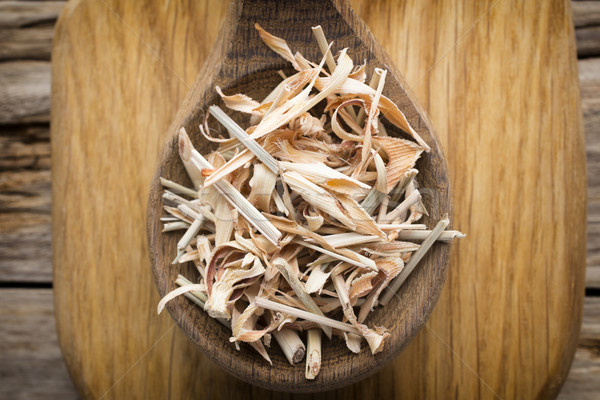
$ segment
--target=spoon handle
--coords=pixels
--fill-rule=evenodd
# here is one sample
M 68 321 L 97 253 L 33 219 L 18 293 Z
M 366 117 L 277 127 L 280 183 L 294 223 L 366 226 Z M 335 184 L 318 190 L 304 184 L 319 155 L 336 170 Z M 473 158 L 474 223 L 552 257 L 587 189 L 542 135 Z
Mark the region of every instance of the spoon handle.
M 352 48 L 350 55 L 360 61 L 367 57 L 366 48 L 348 21 L 359 21 L 346 2 L 311 0 L 296 1 L 270 0 L 236 0 L 231 6 L 220 33 L 219 58 L 222 64 L 217 79 L 223 83 L 236 80 L 274 66 L 289 70 L 289 63 L 267 47 L 261 39 L 255 26 L 257 24 L 273 35 L 285 38 L 292 52 L 299 52 L 309 60 L 320 60 L 322 56 L 311 30 L 313 26 L 322 25 L 328 42 L 335 41 L 332 50 L 334 55 L 344 47 Z

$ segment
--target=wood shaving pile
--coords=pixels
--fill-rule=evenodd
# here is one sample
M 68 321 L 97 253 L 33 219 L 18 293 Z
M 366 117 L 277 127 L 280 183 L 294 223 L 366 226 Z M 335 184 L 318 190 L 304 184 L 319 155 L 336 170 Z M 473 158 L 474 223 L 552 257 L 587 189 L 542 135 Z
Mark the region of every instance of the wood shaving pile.
M 387 72 L 376 68 L 367 85 L 366 64 L 355 66 L 344 48 L 334 60 L 320 27 L 312 28 L 324 57 L 318 65 L 291 51 L 285 41 L 255 25 L 265 44 L 291 63 L 298 72 L 282 80 L 261 103 L 243 94 L 226 95 L 215 87 L 227 108 L 250 115 L 250 127 L 242 128 L 217 106 L 210 106 L 209 112 L 229 133 L 229 138 L 211 137 L 207 120 L 199 128 L 205 139 L 218 145 L 218 149 L 204 156 L 195 150 L 185 130 L 181 129 L 179 137 L 179 154 L 194 187 L 188 188 L 163 178 L 164 232 L 180 230 L 185 232 L 178 243 L 175 263 L 193 262 L 200 274 L 200 281 L 194 284 L 180 275 L 176 282 L 180 287 L 163 298 L 158 307 L 159 313 L 168 301 L 182 294 L 199 305 L 211 316 L 231 329 L 231 343 L 246 342 L 270 363 L 268 348 L 273 336 L 291 364 L 299 363 L 306 356 L 306 378 L 314 379 L 320 369 L 322 335 L 343 337 L 350 351 L 359 353 L 363 338 L 373 354 L 382 351 L 389 335 L 385 327 L 369 326 L 366 322 L 373 308 L 388 302 L 436 239 L 446 241 L 465 236 L 459 232 L 445 230 L 449 222 L 445 217 L 432 231 L 418 222 L 427 211 L 419 193 L 415 163 L 429 147 L 410 125 L 401 110 L 382 93 Z M 388 136 L 380 120 L 382 116 L 391 124 L 403 130 L 411 140 Z

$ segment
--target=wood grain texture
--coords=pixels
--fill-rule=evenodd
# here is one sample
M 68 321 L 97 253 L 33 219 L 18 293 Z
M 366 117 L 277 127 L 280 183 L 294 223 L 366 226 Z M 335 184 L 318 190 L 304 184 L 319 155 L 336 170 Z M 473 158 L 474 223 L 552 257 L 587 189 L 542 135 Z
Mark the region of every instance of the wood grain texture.
M 0 1 L 0 61 L 32 59 L 41 60 L 50 60 L 54 24 L 65 3 L 61 1 Z
M 0 66 L 0 125 L 0 156 L 0 282 L 52 282 L 51 254 L 50 197 L 50 144 L 49 140 L 50 86 L 50 62 L 24 61 L 24 59 L 49 61 L 55 21 L 66 2 L 45 2 L 1 1 L 0 6 L 0 61 L 4 61 Z
M 586 287 L 600 288 L 600 58 L 579 60 L 579 73 L 581 89 L 581 97 L 584 120 L 584 128 L 586 135 L 586 142 L 588 177 L 588 247 L 586 279 Z
M 182 392 L 208 398 L 230 388 L 222 384 L 227 375 L 202 356 L 190 341 L 176 329 L 169 315 L 156 316 L 156 304 L 160 300 L 150 272 L 145 230 L 146 199 L 159 153 L 165 143 L 167 130 L 185 95 L 193 83 L 216 36 L 226 8 L 220 1 L 184 3 L 75 1 L 68 3 L 57 24 L 53 57 L 53 108 L 52 112 L 53 224 L 54 275 L 59 341 L 75 383 L 83 397 L 94 398 L 163 398 Z M 77 89 L 73 77 L 85 71 L 89 83 L 84 90 Z M 76 286 L 88 293 L 84 301 L 78 300 Z M 90 295 L 100 288 L 108 295 Z M 81 241 L 75 248 L 72 241 L 76 235 Z M 76 100 L 70 96 L 74 88 L 78 93 Z M 247 385 L 240 385 L 239 392 L 247 391 Z M 81 182 L 87 182 L 84 194 Z M 89 318 L 95 314 L 103 318 Z
M 578 399 L 581 400 L 594 400 L 599 398 L 600 394 L 600 357 L 600 297 L 586 297 L 584 305 L 584 314 L 579 344 L 579 348 L 577 352 L 568 378 L 558 398 L 560 400 Z
M 0 60 L 23 59 L 49 60 L 51 51 L 53 35 L 53 23 L 51 22 L 46 26 L 24 29 L 0 29 Z
M 573 17 L 573 21 L 576 28 L 586 27 L 593 26 L 600 26 L 600 1 L 576 1 L 571 3 L 572 5 Z
M 65 5 L 67 1 L 2 1 L 0 4 L 0 29 L 15 28 L 24 28 L 46 24 L 53 24 Z
M 593 26 L 591 27 L 586 27 L 578 29 L 576 34 L 578 55 L 581 57 L 594 57 L 600 55 L 600 26 Z
M 454 3 L 355 1 L 351 3 L 381 41 L 429 113 L 448 156 L 455 204 L 454 223 L 470 235 L 453 253 L 447 285 L 427 327 L 394 363 L 360 384 L 314 398 L 387 398 L 401 394 L 409 398 L 515 398 L 551 397 L 557 393 L 570 365 L 581 316 L 585 246 L 585 172 L 573 34 L 568 3 L 517 6 L 509 1 L 458 6 Z M 291 397 L 265 391 L 231 379 L 199 353 L 166 316 L 154 317 L 157 295 L 147 271 L 143 233 L 143 210 L 154 163 L 166 135 L 168 126 L 211 43 L 224 10 L 214 3 L 210 19 L 204 16 L 206 4 L 181 5 L 174 2 L 159 12 L 152 5 L 110 4 L 115 13 L 99 2 L 69 3 L 59 27 L 54 57 L 54 104 L 69 104 L 70 114 L 53 109 L 54 233 L 59 339 L 80 392 L 87 397 L 148 397 Z M 136 204 L 140 212 L 133 212 L 122 204 Z M 103 286 L 102 297 L 88 295 Z M 77 82 L 88 82 L 83 91 Z
M 583 286 L 583 255 L 585 251 L 585 190 L 582 135 L 578 105 L 579 100 L 574 43 L 568 35 L 554 35 L 558 30 L 572 33 L 568 4 L 556 1 L 527 6 L 515 14 L 510 2 L 489 2 L 472 9 L 467 6 L 429 9 L 429 3 L 409 10 L 397 22 L 406 31 L 387 42 L 389 52 L 403 54 L 397 63 L 429 113 L 441 139 L 451 170 L 456 225 L 468 232 L 469 238 L 455 249 L 447 285 L 428 325 L 453 351 L 454 376 L 443 385 L 430 385 L 430 381 L 446 374 L 447 368 L 435 355 L 422 357 L 428 344 L 420 338 L 399 359 L 425 372 L 422 377 L 395 375 L 397 385 L 420 385 L 420 397 L 439 398 L 456 389 L 467 397 L 540 398 L 550 397 L 558 391 L 562 377 L 566 375 L 571 355 L 566 348 L 575 344 L 580 316 Z M 412 36 L 429 37 L 434 31 L 434 45 L 424 49 L 409 40 Z M 422 15 L 443 15 L 442 22 L 460 15 L 457 25 L 423 21 Z M 377 38 L 385 35 L 385 24 L 377 24 L 365 17 Z M 371 9 L 371 16 L 395 14 L 392 7 Z M 567 106 L 559 113 L 550 113 L 551 108 Z M 556 302 L 561 295 L 570 300 L 565 303 Z M 570 323 L 571 331 L 558 333 Z M 573 233 L 566 233 L 575 225 L 580 226 Z M 543 234 L 544 226 L 554 234 Z M 557 352 L 558 343 L 567 345 Z
M 2 93 L 0 100 L 0 124 L 7 124 L 41 122 L 49 121 L 50 103 L 50 63 L 45 61 L 12 61 L 0 63 L 0 86 Z
M 573 11 L 573 17 L 574 23 L 577 29 L 576 32 L 577 50 L 580 57 L 595 57 L 600 55 L 600 2 L 596 1 L 576 1 L 572 3 Z
M 0 294 L 0 353 L 2 357 L 0 364 L 0 398 L 20 400 L 57 398 L 64 399 L 74 399 L 78 397 L 74 387 L 69 378 L 57 341 L 53 314 L 52 293 L 51 289 L 1 289 Z
M 19 126 L 0 127 L 0 282 L 52 282 L 50 209 L 51 191 L 49 127 L 45 125 L 29 125 L 25 127 Z
M 209 105 L 216 104 L 226 108 L 213 89 L 217 85 L 227 93 L 244 93 L 256 99 L 263 99 L 282 80 L 276 72 L 283 68 L 288 76 L 293 73 L 285 61 L 263 43 L 254 27 L 256 22 L 269 32 L 286 39 L 289 46 L 311 60 L 321 59 L 321 53 L 310 28 L 321 23 L 329 41 L 335 41 L 334 52 L 350 47 L 350 56 L 357 60 L 366 60 L 369 77 L 375 67 L 386 65 L 389 69 L 384 94 L 397 104 L 415 129 L 431 148 L 430 152 L 422 155 L 416 166 L 419 170 L 419 183 L 422 187 L 429 214 L 422 222 L 432 227 L 447 213 L 451 213 L 446 163 L 432 132 L 429 121 L 418 104 L 405 91 L 406 84 L 364 26 L 346 4 L 335 5 L 330 2 L 306 0 L 302 3 L 287 4 L 275 1 L 251 1 L 235 2 L 226 18 L 216 46 L 208 57 L 211 61 L 205 65 L 174 119 L 168 134 L 172 139 L 165 148 L 150 190 L 148 209 L 148 235 L 152 269 L 161 297 L 178 287 L 174 282 L 180 272 L 195 281 L 198 277 L 195 268 L 172 266 L 179 234 L 161 234 L 163 225 L 159 219 L 164 215 L 160 176 L 176 182 L 189 182 L 179 156 L 177 138 L 180 127 L 185 126 L 200 153 L 207 154 L 211 147 L 209 142 L 202 140 L 198 125 Z M 427 320 L 437 300 L 446 277 L 449 245 L 438 244 L 431 249 L 386 308 L 378 308 L 369 315 L 368 326 L 386 326 L 391 336 L 381 353 L 374 357 L 365 345 L 359 355 L 349 352 L 343 340 L 335 340 L 323 347 L 320 374 L 313 380 L 306 380 L 304 364 L 292 366 L 276 347 L 270 352 L 273 368 L 251 349 L 244 347 L 239 353 L 228 340 L 232 333 L 206 314 L 195 309 L 183 296 L 169 303 L 167 308 L 179 326 L 216 363 L 240 379 L 269 389 L 299 392 L 311 392 L 335 389 L 368 377 L 390 361 L 407 345 Z M 388 124 L 387 133 L 400 137 L 400 130 Z M 248 120 L 240 119 L 241 126 L 248 126 Z M 232 118 L 240 118 L 239 113 L 232 113 Z M 295 23 L 290 30 L 290 21 Z

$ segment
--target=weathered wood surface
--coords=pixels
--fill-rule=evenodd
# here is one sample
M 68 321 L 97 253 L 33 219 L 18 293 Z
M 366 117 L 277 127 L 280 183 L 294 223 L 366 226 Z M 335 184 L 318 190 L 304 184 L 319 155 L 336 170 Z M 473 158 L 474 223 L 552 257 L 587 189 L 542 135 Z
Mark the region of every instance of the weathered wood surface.
M 572 3 L 573 10 L 574 22 L 576 29 L 577 50 L 580 57 L 591 57 L 600 55 L 600 2 L 596 1 L 576 1 Z
M 2 93 L 0 100 L 0 124 L 7 124 L 41 122 L 48 122 L 50 107 L 50 62 L 44 61 L 10 61 L 0 63 L 0 86 Z
M 50 181 L 51 182 L 49 128 L 45 123 L 37 125 L 15 125 L 0 127 L 0 282 L 52 282 L 51 250 Z
M 1 289 L 0 297 L 0 398 L 20 400 L 39 399 L 77 399 L 77 394 L 67 372 L 57 340 L 55 324 L 52 289 Z
M 65 2 L 41 1 L 0 1 L 0 282 L 52 282 L 51 260 L 50 191 L 50 149 L 49 132 L 50 102 L 50 57 L 54 24 Z
M 588 173 L 588 231 L 587 270 L 586 283 L 587 287 L 600 288 L 600 58 L 579 60 L 579 71 L 581 90 L 582 106 L 584 121 L 584 129 L 586 133 L 586 142 Z
M 54 24 L 58 15 L 64 6 L 65 2 L 61 1 L 0 1 L 0 61 L 15 59 L 27 59 L 50 60 Z
M 559 400 L 596 400 L 600 398 L 600 297 L 587 297 L 584 306 L 584 315 L 578 349 L 568 378 L 559 396 Z
M 50 175 L 48 167 L 48 128 L 47 123 L 48 109 L 45 118 L 39 118 L 40 125 L 0 126 L 0 282 L 51 281 L 51 268 L 50 217 L 48 209 L 50 202 Z M 599 87 L 600 59 L 579 60 L 584 121 L 587 143 L 589 192 L 587 286 L 600 288 L 600 121 L 600 91 Z M 579 346 L 570 375 L 561 394 L 560 399 L 595 399 L 600 397 L 599 379 L 600 369 L 600 333 L 588 330 L 589 321 L 600 321 L 599 313 L 590 311 L 590 303 L 594 304 L 595 298 L 587 297 L 584 309 L 584 323 L 581 336 L 592 338 Z M 573 14 L 578 28 L 598 25 L 599 1 L 575 1 L 573 5 Z M 38 389 L 48 394 L 47 398 L 72 398 L 76 395 L 62 397 L 62 391 L 53 396 L 53 388 L 65 385 L 66 375 L 55 376 L 56 382 L 51 379 L 37 380 Z M 44 309 L 51 300 L 49 296 L 41 298 L 39 304 L 31 307 L 31 314 L 48 321 L 36 325 L 50 327 L 53 316 Z M 39 340 L 34 324 L 28 325 L 21 320 L 21 346 L 26 347 Z M 8 370 L 13 365 L 28 365 L 31 355 L 23 352 L 12 358 L 4 357 L 4 351 L 0 351 L 2 362 Z M 8 2 L 0 1 L 0 6 L 10 3 L 18 3 L 20 7 L 31 6 L 33 15 L 29 21 L 42 21 L 45 17 L 39 12 L 41 5 L 52 2 Z M 40 87 L 41 96 L 49 93 L 50 75 L 48 67 L 45 81 Z M 53 358 L 55 363 L 47 366 L 46 372 L 64 368 L 61 358 Z M 54 328 L 43 328 L 43 333 L 52 343 Z M 17 116 L 21 104 L 13 103 L 10 113 Z M 11 299 L 1 302 L 8 306 L 7 315 L 14 311 Z M 365 7 L 360 10 L 364 15 L 377 11 L 369 7 Z M 56 354 L 56 347 L 49 345 L 43 347 L 51 354 Z M 0 12 L 0 26 L 7 26 L 3 19 L 8 13 Z M 169 332 L 162 340 L 171 343 L 175 340 Z M 5 375 L 0 374 L 0 387 L 5 388 Z M 14 80 L 27 80 L 23 76 L 13 73 Z M 24 385 L 16 379 L 10 378 L 12 384 Z M 19 120 L 7 120 L 7 124 L 16 124 Z M 33 55 L 31 59 L 42 59 L 46 57 Z M 42 54 L 50 54 L 49 46 Z M 4 87 L 0 85 L 0 94 L 4 93 Z M 31 173 L 45 171 L 46 175 Z M 16 55 L 7 59 L 18 59 Z M 29 23 L 20 22 L 24 27 Z M 13 23 L 12 28 L 20 26 Z M 33 199 L 39 199 L 27 205 Z
M 448 3 L 357 1 L 352 4 L 383 44 L 432 118 L 448 157 L 455 200 L 454 223 L 471 236 L 454 251 L 448 282 L 428 326 L 396 361 L 372 378 L 334 395 L 353 392 L 383 398 L 403 393 L 408 397 L 440 398 L 450 393 L 467 398 L 551 397 L 556 394 L 568 370 L 577 335 L 583 294 L 585 257 L 585 172 L 583 135 L 580 129 L 579 95 L 570 10 L 560 2 L 524 5 L 508 2 L 470 3 L 459 9 Z M 177 331 L 171 335 L 172 320 L 153 316 L 158 297 L 144 266 L 144 200 L 153 169 L 139 168 L 153 163 L 164 140 L 167 127 L 200 63 L 199 40 L 205 31 L 218 22 L 212 13 L 206 25 L 197 5 L 172 3 L 153 14 L 152 5 L 108 3 L 119 17 L 97 1 L 67 5 L 69 19 L 59 21 L 53 80 L 57 87 L 53 112 L 53 170 L 55 274 L 60 340 L 79 389 L 86 396 L 100 396 L 107 390 L 116 398 L 151 392 L 160 397 L 201 396 L 213 389 L 215 397 L 239 391 L 259 396 L 265 392 L 241 384 L 220 388 L 227 376 L 210 366 Z M 156 346 L 121 380 L 121 376 L 156 341 Z M 127 286 L 127 293 L 115 289 L 115 283 Z M 140 209 L 118 207 L 124 204 L 137 204 Z M 119 314 L 102 312 L 107 309 L 120 309 Z M 171 101 L 155 102 L 156 95 Z M 169 378 L 156 372 L 170 370 Z M 83 317 L 102 314 L 102 319 Z M 117 348 L 122 357 L 112 357 Z M 134 113 L 126 106 L 135 104 Z
M 572 3 L 573 14 L 573 18 L 574 24 L 576 28 L 580 28 L 594 26 L 600 26 L 600 1 L 576 1 Z

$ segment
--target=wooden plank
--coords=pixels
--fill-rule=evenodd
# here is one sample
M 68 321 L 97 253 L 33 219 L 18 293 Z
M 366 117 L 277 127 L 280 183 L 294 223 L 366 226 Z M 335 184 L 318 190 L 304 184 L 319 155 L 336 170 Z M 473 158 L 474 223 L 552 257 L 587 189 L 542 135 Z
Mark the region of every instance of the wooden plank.
M 40 61 L 13 61 L 0 63 L 0 86 L 2 90 L 2 96 L 0 96 L 0 124 L 11 124 L 37 122 L 48 122 L 50 109 L 50 62 Z
M 386 398 L 403 393 L 409 398 L 445 398 L 449 394 L 461 398 L 548 398 L 556 394 L 569 369 L 580 321 L 585 267 L 584 138 L 580 127 L 579 94 L 571 17 L 563 2 L 477 2 L 458 7 L 453 3 L 410 1 L 353 1 L 353 5 L 385 47 L 432 118 L 448 157 L 455 199 L 454 224 L 470 236 L 455 248 L 446 288 L 427 326 L 399 358 L 372 378 L 350 388 L 317 396 L 376 395 Z M 220 7 L 215 3 L 208 19 L 199 4 L 170 2 L 158 12 L 154 3 L 89 2 L 67 4 L 68 13 L 60 21 L 53 55 L 56 111 L 53 115 L 55 250 L 55 271 L 60 337 L 78 386 L 84 396 L 99 397 L 112 387 L 110 397 L 124 398 L 151 393 L 158 397 L 217 397 L 236 393 L 245 398 L 269 396 L 262 391 L 234 382 L 189 346 L 167 316 L 155 317 L 156 293 L 148 270 L 144 228 L 146 194 L 155 161 L 170 122 L 202 60 L 204 46 L 214 38 Z M 151 351 L 122 379 L 123 374 L 151 347 Z M 129 288 L 128 294 L 115 290 L 115 283 Z M 135 104 L 135 113 L 126 106 Z
M 594 26 L 600 26 L 600 1 L 575 1 L 570 4 L 572 4 L 573 16 L 574 24 L 576 28 Z
M 578 349 L 568 378 L 558 398 L 560 400 L 595 400 L 600 398 L 600 297 L 587 297 L 584 306 L 583 322 L 581 332 Z
M 50 170 L 50 130 L 47 124 L 29 125 L 21 125 L 0 127 L 0 171 L 30 169 L 41 170 L 39 169 Z
M 58 344 L 55 326 L 52 289 L 1 289 L 0 294 L 0 381 L 0 399 L 74 399 L 79 398 L 70 379 Z
M 600 55 L 600 1 L 572 1 L 574 23 L 576 27 L 577 52 L 580 57 L 591 57 Z
M 0 61 L 11 60 L 23 60 L 27 59 L 42 60 L 49 60 L 51 52 L 53 35 L 53 24 L 46 26 L 42 26 L 26 29 L 0 29 Z
M 588 27 L 578 28 L 576 32 L 577 48 L 577 53 L 579 57 L 592 57 L 600 55 L 600 26 L 594 26 Z
M 581 91 L 581 98 L 584 121 L 584 128 L 586 135 L 588 189 L 588 238 L 586 287 L 600 288 L 600 58 L 583 59 L 578 62 Z
M 49 24 L 54 23 L 67 1 L 0 1 L 0 29 L 17 28 L 24 28 L 48 23 Z
M 20 213 L 0 214 L 0 282 L 51 282 L 52 278 L 51 241 L 51 219 L 49 213 L 39 213 L 19 212 Z
M 29 2 L 21 1 L 0 1 L 0 61 L 19 59 L 49 60 L 51 51 L 53 34 L 53 26 L 66 1 L 33 1 Z
M 51 252 L 51 227 L 50 206 L 51 200 L 50 185 L 51 181 L 49 129 L 48 125 L 0 127 L 0 282 L 52 282 Z

